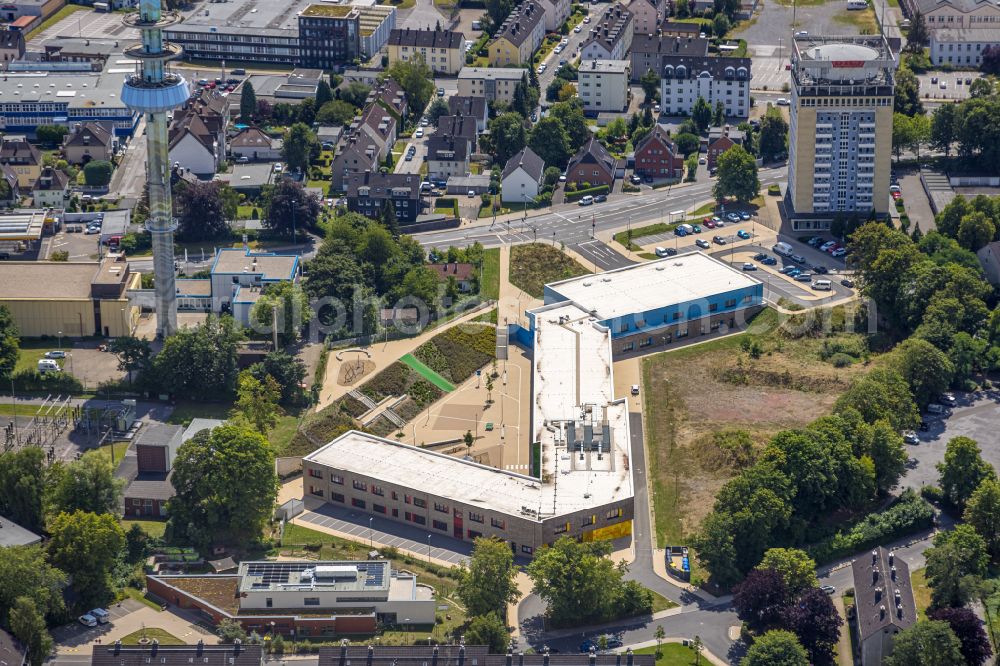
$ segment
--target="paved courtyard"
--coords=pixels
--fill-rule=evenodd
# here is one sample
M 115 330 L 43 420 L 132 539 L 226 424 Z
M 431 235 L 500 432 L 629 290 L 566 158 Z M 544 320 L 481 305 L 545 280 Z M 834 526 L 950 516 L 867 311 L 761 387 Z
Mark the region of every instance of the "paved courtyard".
M 206 643 L 213 644 L 218 643 L 218 638 L 210 629 L 200 623 L 200 618 L 187 611 L 158 611 L 135 600 L 128 599 L 109 607 L 110 622 L 93 627 L 85 627 L 77 621 L 54 629 L 51 633 L 56 644 L 56 655 L 69 655 L 77 653 L 89 653 L 93 644 L 107 644 L 143 629 L 159 628 L 189 644 L 202 640 Z

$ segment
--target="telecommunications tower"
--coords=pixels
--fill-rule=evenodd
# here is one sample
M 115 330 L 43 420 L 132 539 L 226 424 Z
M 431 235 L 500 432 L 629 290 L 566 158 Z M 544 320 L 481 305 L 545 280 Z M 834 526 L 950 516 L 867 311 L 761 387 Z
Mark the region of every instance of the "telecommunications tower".
M 178 74 L 166 71 L 166 63 L 180 55 L 181 47 L 164 42 L 161 30 L 181 20 L 177 12 L 161 11 L 161 0 L 140 0 L 138 12 L 127 14 L 122 23 L 141 32 L 141 43 L 126 47 L 124 55 L 140 61 L 139 72 L 126 78 L 121 99 L 130 108 L 143 114 L 146 121 L 147 149 L 147 181 L 149 208 L 146 229 L 151 235 L 154 265 L 157 335 L 164 338 L 177 330 L 177 309 L 174 264 L 173 233 L 176 227 L 172 214 L 168 141 L 167 112 L 184 104 L 189 98 L 189 84 Z

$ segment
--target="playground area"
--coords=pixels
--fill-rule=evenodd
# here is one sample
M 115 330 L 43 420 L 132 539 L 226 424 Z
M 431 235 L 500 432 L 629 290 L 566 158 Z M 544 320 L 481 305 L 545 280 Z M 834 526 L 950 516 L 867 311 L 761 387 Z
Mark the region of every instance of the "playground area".
M 375 370 L 376 364 L 370 359 L 371 355 L 366 349 L 346 349 L 336 353 L 335 357 L 340 366 L 337 372 L 337 384 L 341 386 L 357 386 Z
M 498 362 L 492 392 L 487 391 L 487 378 L 493 369 L 489 366 L 483 368 L 480 375 L 474 375 L 419 414 L 403 430 L 403 440 L 439 452 L 457 456 L 470 455 L 476 462 L 526 474 L 529 470 L 530 386 L 530 360 L 523 350 L 510 346 L 510 359 Z M 466 432 L 471 432 L 474 439 L 471 449 L 466 446 L 464 439 Z

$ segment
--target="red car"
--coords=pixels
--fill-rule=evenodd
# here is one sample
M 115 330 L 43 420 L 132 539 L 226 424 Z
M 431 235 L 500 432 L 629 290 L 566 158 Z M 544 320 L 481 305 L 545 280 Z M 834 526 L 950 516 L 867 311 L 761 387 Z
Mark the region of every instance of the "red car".
M 710 229 L 714 229 L 716 227 L 716 223 L 711 220 L 712 219 L 706 218 L 703 222 L 704 226 Z
M 831 253 L 838 249 L 842 247 L 839 243 L 836 243 L 830 247 L 826 250 L 827 253 Z
M 894 200 L 898 200 L 901 196 L 901 192 L 892 192 L 891 195 Z

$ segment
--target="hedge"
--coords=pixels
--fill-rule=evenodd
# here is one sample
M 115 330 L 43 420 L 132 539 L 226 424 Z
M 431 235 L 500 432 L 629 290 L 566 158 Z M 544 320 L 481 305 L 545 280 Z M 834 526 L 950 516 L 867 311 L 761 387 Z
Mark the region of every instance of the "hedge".
M 930 527 L 933 522 L 933 508 L 911 489 L 907 489 L 900 496 L 895 503 L 883 512 L 870 514 L 850 528 L 807 548 L 807 552 L 818 564 L 849 555 Z
M 773 196 L 780 196 L 780 186 L 776 184 L 773 184 L 768 187 L 767 194 Z
M 610 189 L 606 184 L 598 186 L 566 193 L 565 198 L 567 202 L 575 201 L 587 195 L 596 195 L 609 193 Z
M 36 370 L 22 370 L 14 374 L 13 381 L 15 389 L 19 391 L 34 392 L 55 392 L 78 393 L 83 391 L 83 385 L 76 377 L 65 372 L 54 372 L 40 373 Z

